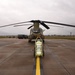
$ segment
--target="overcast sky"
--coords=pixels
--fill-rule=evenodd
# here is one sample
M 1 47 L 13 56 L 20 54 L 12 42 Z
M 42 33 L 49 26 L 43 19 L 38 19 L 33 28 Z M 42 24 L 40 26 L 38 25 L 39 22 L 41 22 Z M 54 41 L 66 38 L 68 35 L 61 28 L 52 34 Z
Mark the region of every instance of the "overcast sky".
M 10 24 L 12 23 L 24 21 L 36 20 L 40 19 L 38 20 L 51 21 L 60 22 L 62 23 L 71 24 L 75 25 L 75 0 L 0 0 L 0 25 Z M 51 28 L 48 30 L 45 29 L 46 28 L 41 27 L 46 30 L 44 32 L 44 34 L 49 34 L 47 35 L 52 34 L 63 34 L 61 35 L 65 34 L 69 35 L 72 31 L 72 35 L 73 33 L 75 36 L 75 28 L 62 26 L 60 27 L 54 27 L 54 25 L 49 27 Z M 19 34 L 29 34 L 29 30 L 27 30 L 27 27 L 29 26 L 15 27 L 14 27 L 10 26 L 12 27 L 0 28 L 0 32 L 12 33 Z M 50 25 L 49 23 L 48 25 Z

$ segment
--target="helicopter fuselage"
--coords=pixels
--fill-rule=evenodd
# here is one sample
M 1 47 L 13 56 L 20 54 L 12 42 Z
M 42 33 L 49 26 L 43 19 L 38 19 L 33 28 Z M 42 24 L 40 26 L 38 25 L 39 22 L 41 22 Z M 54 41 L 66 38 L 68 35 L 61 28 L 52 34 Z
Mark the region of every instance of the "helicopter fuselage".
M 37 29 L 33 28 L 30 30 L 29 40 L 36 39 L 38 37 L 42 37 L 40 38 L 44 39 L 43 30 L 40 28 Z

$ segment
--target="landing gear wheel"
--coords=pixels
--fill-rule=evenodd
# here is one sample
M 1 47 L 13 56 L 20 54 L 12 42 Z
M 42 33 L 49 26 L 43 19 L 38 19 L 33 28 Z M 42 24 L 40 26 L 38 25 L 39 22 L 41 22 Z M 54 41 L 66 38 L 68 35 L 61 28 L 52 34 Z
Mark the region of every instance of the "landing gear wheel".
M 45 42 L 43 38 L 43 44 Z
M 28 40 L 28 42 L 31 42 L 31 40 Z

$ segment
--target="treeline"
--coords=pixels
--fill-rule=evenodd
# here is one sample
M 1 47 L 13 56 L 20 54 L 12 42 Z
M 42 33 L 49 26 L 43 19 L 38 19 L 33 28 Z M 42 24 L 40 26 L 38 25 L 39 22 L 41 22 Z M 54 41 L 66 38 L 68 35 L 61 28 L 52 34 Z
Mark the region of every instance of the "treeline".
M 3 35 L 5 36 L 0 36 L 0 38 L 14 38 L 23 39 L 27 39 L 28 37 L 28 35 L 5 35 L 7 36 Z
M 64 39 L 75 40 L 75 35 L 45 35 L 45 39 Z M 28 35 L 7 35 L 9 36 L 5 35 L 7 36 L 0 36 L 0 38 L 13 38 L 24 39 L 28 39 Z
M 64 39 L 75 40 L 75 35 L 45 35 L 45 39 Z
M 17 36 L 13 36 L 15 35 L 11 36 L 0 36 L 0 38 L 17 38 Z

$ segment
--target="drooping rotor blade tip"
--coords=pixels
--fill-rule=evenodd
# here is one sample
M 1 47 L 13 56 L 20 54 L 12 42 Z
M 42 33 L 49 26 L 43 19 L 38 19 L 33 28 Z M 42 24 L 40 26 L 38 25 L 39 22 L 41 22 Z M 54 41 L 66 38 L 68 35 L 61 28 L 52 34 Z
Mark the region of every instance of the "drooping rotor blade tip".
M 4 26 L 0 26 L 0 28 L 10 26 L 12 25 L 2 25 Z
M 35 25 L 31 25 L 31 26 L 26 29 L 29 29 Z

